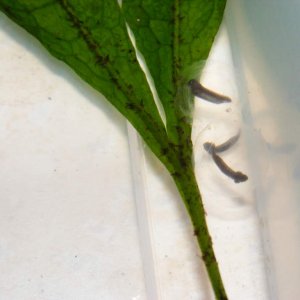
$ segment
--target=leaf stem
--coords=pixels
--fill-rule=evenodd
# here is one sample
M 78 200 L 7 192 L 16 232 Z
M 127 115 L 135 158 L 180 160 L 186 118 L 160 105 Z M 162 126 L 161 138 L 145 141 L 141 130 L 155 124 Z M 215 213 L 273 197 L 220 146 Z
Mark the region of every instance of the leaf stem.
M 217 261 L 215 256 L 211 237 L 209 233 L 205 217 L 205 211 L 203 205 L 202 199 L 195 176 L 193 168 L 189 167 L 185 172 L 177 172 L 173 174 L 173 178 L 180 193 L 190 217 L 194 228 L 194 233 L 196 237 L 202 253 L 202 257 L 206 267 L 215 296 L 217 300 L 227 300 L 228 298 L 226 294 Z

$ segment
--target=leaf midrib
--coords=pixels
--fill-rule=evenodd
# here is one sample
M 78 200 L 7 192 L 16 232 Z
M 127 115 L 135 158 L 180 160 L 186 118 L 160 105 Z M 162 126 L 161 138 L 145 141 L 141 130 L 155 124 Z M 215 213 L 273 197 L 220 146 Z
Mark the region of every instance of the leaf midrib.
M 173 11 L 173 20 L 174 24 L 173 37 L 173 46 L 172 50 L 173 64 L 172 77 L 173 84 L 175 88 L 175 94 L 176 92 L 176 88 L 178 85 L 178 76 L 180 68 L 179 67 L 179 37 L 180 19 L 178 13 L 179 15 L 179 0 L 175 0 L 174 2 Z
M 70 20 L 78 31 L 80 35 L 86 43 L 88 47 L 95 57 L 97 63 L 106 69 L 111 79 L 120 91 L 121 90 L 126 96 L 130 95 L 129 88 L 120 81 L 116 72 L 110 66 L 109 61 L 105 62 L 105 57 L 101 55 L 100 49 L 100 45 L 96 42 L 92 35 L 86 27 L 82 24 L 80 20 L 76 15 L 69 4 L 68 4 L 66 0 L 58 0 L 58 2 L 69 17 Z

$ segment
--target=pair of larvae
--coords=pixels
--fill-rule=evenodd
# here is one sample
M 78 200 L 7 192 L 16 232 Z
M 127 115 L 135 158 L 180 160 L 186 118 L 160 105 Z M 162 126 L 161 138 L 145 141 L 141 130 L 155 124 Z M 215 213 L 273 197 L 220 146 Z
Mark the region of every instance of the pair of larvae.
M 225 142 L 217 146 L 213 143 L 209 142 L 204 143 L 204 148 L 212 157 L 214 161 L 217 166 L 224 174 L 233 179 L 235 183 L 239 183 L 248 180 L 248 176 L 239 171 L 235 171 L 228 166 L 224 161 L 218 154 L 227 150 L 236 143 L 240 136 L 240 132 Z M 217 104 L 228 103 L 232 100 L 228 97 L 214 92 L 204 87 L 197 81 L 193 79 L 188 82 L 190 88 L 193 95 L 197 97 L 201 98 L 207 101 Z

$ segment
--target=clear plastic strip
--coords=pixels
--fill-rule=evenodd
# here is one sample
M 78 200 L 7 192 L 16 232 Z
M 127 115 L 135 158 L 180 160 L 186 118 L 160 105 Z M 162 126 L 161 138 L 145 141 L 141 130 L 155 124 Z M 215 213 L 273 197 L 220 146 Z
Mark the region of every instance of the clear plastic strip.
M 142 259 L 145 284 L 147 298 L 150 300 L 159 300 L 159 292 L 155 268 L 155 263 L 152 245 L 152 240 L 149 219 L 149 214 L 147 193 L 145 181 L 145 173 L 144 154 L 140 138 L 134 128 L 127 122 L 128 139 L 129 141 L 130 157 L 132 173 L 135 202 L 138 227 L 138 231 L 140 247 Z

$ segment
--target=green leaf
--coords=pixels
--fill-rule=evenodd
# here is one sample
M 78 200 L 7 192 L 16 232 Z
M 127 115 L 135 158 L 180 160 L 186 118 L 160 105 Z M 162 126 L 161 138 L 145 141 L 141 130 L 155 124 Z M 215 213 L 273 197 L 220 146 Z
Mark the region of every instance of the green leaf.
M 192 79 L 198 76 L 197 72 L 201 72 L 201 63 L 206 60 L 215 35 L 219 27 L 222 17 L 226 1 L 220 0 L 187 0 L 183 1 L 177 0 L 123 0 L 122 4 L 126 19 L 135 36 L 137 46 L 143 55 L 153 79 L 166 115 L 168 132 L 177 142 L 178 138 L 178 133 L 177 126 L 184 127 L 187 135 L 185 139 L 189 139 L 190 131 L 190 122 L 180 122 L 183 117 L 190 117 L 191 112 L 193 105 L 191 96 L 184 89 L 187 82 Z
M 221 22 L 226 0 L 123 0 L 122 9 L 116 0 L 0 0 L 0 10 L 33 35 L 45 46 L 52 55 L 68 64 L 80 77 L 105 96 L 135 127 L 149 147 L 166 167 L 176 184 L 194 227 L 194 234 L 197 238 L 213 289 L 217 299 L 227 299 L 205 218 L 205 213 L 193 166 L 193 149 L 191 139 L 193 96 L 188 85 L 188 81 L 198 76 L 201 70 L 201 64 L 207 57 L 216 33 Z M 166 127 L 163 123 L 146 78 L 137 60 L 135 49 L 132 44 L 127 31 L 127 22 L 134 34 L 137 46 L 144 58 L 152 77 L 166 116 Z

